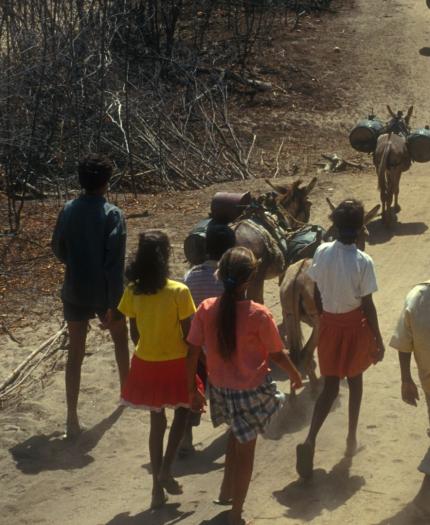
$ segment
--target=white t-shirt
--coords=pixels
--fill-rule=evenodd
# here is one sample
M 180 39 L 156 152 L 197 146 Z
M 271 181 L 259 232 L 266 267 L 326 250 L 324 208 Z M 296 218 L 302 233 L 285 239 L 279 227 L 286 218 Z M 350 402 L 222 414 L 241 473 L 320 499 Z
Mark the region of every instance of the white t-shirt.
M 413 353 L 417 364 L 419 376 L 423 389 L 430 396 L 430 281 L 415 286 L 408 294 L 407 296 L 394 333 L 390 342 L 390 346 L 401 352 L 406 352 Z
M 377 291 L 377 285 L 373 261 L 370 256 L 357 248 L 355 244 L 347 245 L 337 241 L 321 244 L 317 249 L 314 256 L 312 266 L 308 269 L 308 274 L 317 285 L 320 292 L 324 311 L 331 313 L 345 313 L 358 308 L 361 304 L 361 298 Z

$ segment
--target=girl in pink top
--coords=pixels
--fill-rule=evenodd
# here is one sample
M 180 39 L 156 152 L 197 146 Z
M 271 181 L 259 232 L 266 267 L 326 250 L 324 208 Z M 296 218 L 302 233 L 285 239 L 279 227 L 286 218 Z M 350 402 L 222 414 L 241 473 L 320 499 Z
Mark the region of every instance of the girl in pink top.
M 252 252 L 246 248 L 236 247 L 227 251 L 219 262 L 218 275 L 226 289 L 220 298 L 211 298 L 202 302 L 193 320 L 187 339 L 190 346 L 188 357 L 188 379 L 191 405 L 194 410 L 202 410 L 206 399 L 198 392 L 195 377 L 198 359 L 203 345 L 206 349 L 211 418 L 215 427 L 223 423 L 229 424 L 230 430 L 226 456 L 224 476 L 217 503 L 233 506 L 229 514 L 229 525 L 242 524 L 242 510 L 252 474 L 254 454 L 257 435 L 262 432 L 273 414 L 280 408 L 283 396 L 277 389 L 269 374 L 269 357 L 289 374 L 293 388 L 301 388 L 301 377 L 284 350 L 284 346 L 271 313 L 265 306 L 246 299 L 246 290 L 257 268 L 257 262 Z

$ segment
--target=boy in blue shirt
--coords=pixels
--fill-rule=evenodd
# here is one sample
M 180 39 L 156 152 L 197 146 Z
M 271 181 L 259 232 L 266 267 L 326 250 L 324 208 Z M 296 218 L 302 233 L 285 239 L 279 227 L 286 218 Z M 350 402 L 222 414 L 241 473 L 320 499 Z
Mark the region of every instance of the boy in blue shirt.
M 64 316 L 68 326 L 70 342 L 66 367 L 66 389 L 67 411 L 66 436 L 72 439 L 82 432 L 77 413 L 81 374 L 81 368 L 85 352 L 86 338 L 89 320 L 97 315 L 105 328 L 110 331 L 114 344 L 121 386 L 126 379 L 129 367 L 128 336 L 125 318 L 116 308 L 122 295 L 126 239 L 125 221 L 121 210 L 107 201 L 104 196 L 108 188 L 108 183 L 112 173 L 112 165 L 109 159 L 101 155 L 91 154 L 81 160 L 79 164 L 79 182 L 84 191 L 79 197 L 66 203 L 59 215 L 52 238 L 52 248 L 55 255 L 65 266 L 65 275 L 61 296 L 63 302 Z

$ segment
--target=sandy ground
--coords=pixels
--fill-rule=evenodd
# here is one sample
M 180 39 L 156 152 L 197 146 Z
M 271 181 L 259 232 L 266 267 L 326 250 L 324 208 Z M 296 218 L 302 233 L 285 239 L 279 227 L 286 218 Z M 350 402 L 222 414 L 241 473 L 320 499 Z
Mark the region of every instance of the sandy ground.
M 148 448 L 148 413 L 116 409 L 118 390 L 113 353 L 106 335 L 95 329 L 90 333 L 88 358 L 85 362 L 80 407 L 82 418 L 90 428 L 77 445 L 67 445 L 59 439 L 64 417 L 64 396 L 63 375 L 60 370 L 50 378 L 47 385 L 16 407 L 2 411 L 0 430 L 0 522 L 9 524 L 116 525 L 218 524 L 224 516 L 210 501 L 216 496 L 222 473 L 224 441 L 223 430 L 213 430 L 207 415 L 196 432 L 197 452 L 190 460 L 175 462 L 175 472 L 184 486 L 184 494 L 170 499 L 164 510 L 154 513 L 149 512 L 150 488 Z M 294 404 L 289 403 L 272 424 L 266 437 L 259 440 L 253 478 L 246 506 L 247 515 L 254 518 L 254 524 L 303 524 L 412 525 L 407 506 L 418 490 L 422 478 L 415 468 L 429 445 L 425 432 L 427 424 L 424 403 L 415 409 L 402 404 L 399 394 L 399 374 L 395 352 L 387 348 L 386 361 L 366 373 L 360 435 L 363 450 L 349 463 L 343 456 L 346 428 L 347 392 L 345 386 L 318 440 L 315 477 L 307 487 L 298 480 L 295 471 L 295 447 L 306 433 L 314 401 L 306 387 Z M 340 82 L 362 94 L 357 98 L 356 112 L 363 114 L 371 107 L 382 110 L 387 102 L 395 109 L 415 104 L 417 127 L 430 121 L 426 94 L 429 80 L 430 13 L 423 0 L 380 1 L 358 0 L 353 10 L 343 13 L 333 29 L 333 46 L 342 41 Z M 427 165 L 415 165 L 402 179 L 399 221 L 390 232 L 384 229 L 378 219 L 370 225 L 371 238 L 368 250 L 375 260 L 380 290 L 375 296 L 384 338 L 388 341 L 405 294 L 413 284 L 429 278 L 430 234 L 428 230 L 430 183 Z M 351 195 L 363 199 L 369 208 L 378 202 L 375 175 L 370 171 L 362 174 L 321 175 L 314 199 L 312 222 L 326 224 L 325 196 L 330 196 L 334 202 Z M 189 227 L 207 206 L 210 192 L 206 191 L 184 194 L 177 210 L 185 215 L 188 208 L 195 207 L 185 220 Z M 178 248 L 182 239 L 172 212 L 167 218 L 155 213 L 146 223 L 133 223 L 131 245 L 138 229 L 152 223 L 166 227 Z M 46 338 L 58 323 L 53 319 L 52 323 L 28 329 L 19 336 L 34 345 Z M 8 342 L 9 353 L 2 360 L 4 368 L 9 369 L 21 360 L 27 350 Z M 267 286 L 266 301 L 280 321 L 277 287 L 274 282 Z M 175 211 L 175 195 L 165 201 Z M 176 250 L 175 268 L 181 264 L 180 250 Z M 279 379 L 280 388 L 288 392 L 288 382 Z M 251 188 L 263 189 L 265 183 L 256 181 Z M 240 189 L 240 183 L 227 185 L 227 189 Z M 339 136 L 340 143 L 345 144 L 345 136 Z

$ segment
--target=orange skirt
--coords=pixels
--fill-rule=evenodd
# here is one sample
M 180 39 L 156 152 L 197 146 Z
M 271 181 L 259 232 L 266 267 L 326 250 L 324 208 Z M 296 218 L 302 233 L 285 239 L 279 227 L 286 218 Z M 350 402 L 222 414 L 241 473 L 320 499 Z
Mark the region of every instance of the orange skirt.
M 323 312 L 320 318 L 320 327 L 318 347 L 318 352 L 320 371 L 322 376 L 333 376 L 341 378 L 347 377 L 352 378 L 362 373 L 372 364 L 376 362 L 377 345 L 375 339 L 361 308 L 346 313 L 338 314 Z
M 137 408 L 142 408 L 154 411 L 160 411 L 165 408 L 171 408 L 175 409 L 181 407 L 190 408 L 187 381 L 186 359 L 182 358 L 173 360 L 163 361 L 147 361 L 140 359 L 135 354 L 132 358 L 130 371 L 122 391 L 121 400 L 121 404 Z M 198 376 L 196 376 L 197 385 L 200 391 L 204 392 L 202 384 Z

